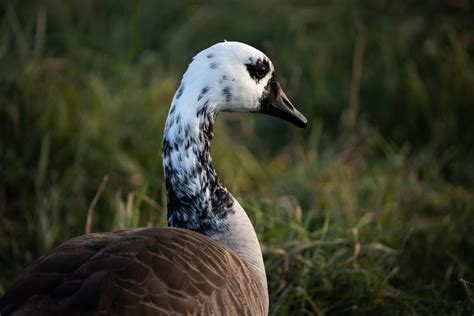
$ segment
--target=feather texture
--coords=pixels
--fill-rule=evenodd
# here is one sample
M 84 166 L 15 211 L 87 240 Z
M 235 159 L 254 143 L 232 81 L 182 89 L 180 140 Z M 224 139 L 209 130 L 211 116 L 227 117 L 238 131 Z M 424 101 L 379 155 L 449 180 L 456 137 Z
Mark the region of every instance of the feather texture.
M 265 291 L 256 280 L 253 272 L 243 260 L 232 251 L 203 235 L 185 229 L 157 228 L 147 228 L 105 233 L 98 233 L 80 236 L 65 243 L 32 264 L 18 277 L 0 303 L 0 311 L 2 315 L 100 315 L 265 315 L 265 308 L 262 296 Z

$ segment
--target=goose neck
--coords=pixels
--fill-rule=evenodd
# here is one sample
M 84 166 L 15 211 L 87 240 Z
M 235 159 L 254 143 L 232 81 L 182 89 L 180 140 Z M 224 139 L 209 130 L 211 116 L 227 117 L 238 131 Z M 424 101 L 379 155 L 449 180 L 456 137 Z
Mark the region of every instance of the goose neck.
M 212 159 L 210 153 L 210 143 L 213 136 L 213 128 L 215 113 L 208 101 L 204 101 L 194 107 L 185 107 L 178 103 L 175 96 L 175 101 L 170 110 L 165 127 L 163 146 L 163 163 L 167 193 L 168 215 L 169 226 L 190 229 L 211 236 L 219 232 L 226 231 L 228 227 L 228 217 L 232 212 L 233 200 L 231 195 L 221 183 L 212 164 Z

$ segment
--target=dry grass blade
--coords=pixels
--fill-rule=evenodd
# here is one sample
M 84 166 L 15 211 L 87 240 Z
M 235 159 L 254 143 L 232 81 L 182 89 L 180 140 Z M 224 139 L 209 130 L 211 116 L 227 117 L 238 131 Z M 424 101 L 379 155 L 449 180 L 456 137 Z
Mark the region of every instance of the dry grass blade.
M 104 175 L 104 176 L 100 185 L 89 207 L 87 214 L 85 229 L 85 233 L 87 234 L 92 232 L 92 223 L 93 213 L 97 203 L 100 197 L 105 189 L 106 186 L 108 181 L 108 175 Z
M 474 283 L 464 280 L 466 279 L 461 278 L 460 281 L 463 286 L 464 289 L 471 303 L 474 305 L 474 295 L 471 290 L 470 286 L 474 286 Z

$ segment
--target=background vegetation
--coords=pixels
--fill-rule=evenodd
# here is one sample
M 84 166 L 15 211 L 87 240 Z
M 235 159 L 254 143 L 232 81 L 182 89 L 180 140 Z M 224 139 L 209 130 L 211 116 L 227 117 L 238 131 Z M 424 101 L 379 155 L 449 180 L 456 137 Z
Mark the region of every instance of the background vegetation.
M 346 315 L 471 315 L 474 305 L 460 279 L 474 282 L 474 6 L 470 0 L 416 1 L 212 1 L 208 2 L 135 0 L 131 1 L 1 1 L 0 13 L 0 295 L 23 267 L 65 240 L 85 232 L 87 214 L 95 195 L 98 204 L 91 208 L 91 230 L 102 231 L 139 226 L 166 225 L 166 206 L 160 154 L 163 125 L 172 96 L 193 54 L 223 39 L 243 41 L 259 48 L 272 58 L 288 95 L 309 119 L 310 126 L 302 131 L 268 116 L 224 114 L 219 117 L 213 144 L 214 161 L 222 180 L 248 210 L 262 243 L 269 280 L 271 315 Z

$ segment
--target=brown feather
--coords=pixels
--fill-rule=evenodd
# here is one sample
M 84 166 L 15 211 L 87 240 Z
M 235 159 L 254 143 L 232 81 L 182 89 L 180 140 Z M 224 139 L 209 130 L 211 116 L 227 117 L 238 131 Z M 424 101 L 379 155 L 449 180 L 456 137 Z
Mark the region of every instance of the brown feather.
M 40 258 L 31 265 L 16 279 L 0 302 L 0 315 L 3 315 L 122 315 L 265 315 L 265 310 L 262 287 L 256 280 L 253 271 L 233 251 L 203 235 L 188 230 L 167 228 L 146 228 L 84 235 L 73 239 L 59 246 L 49 254 Z

